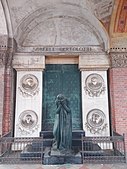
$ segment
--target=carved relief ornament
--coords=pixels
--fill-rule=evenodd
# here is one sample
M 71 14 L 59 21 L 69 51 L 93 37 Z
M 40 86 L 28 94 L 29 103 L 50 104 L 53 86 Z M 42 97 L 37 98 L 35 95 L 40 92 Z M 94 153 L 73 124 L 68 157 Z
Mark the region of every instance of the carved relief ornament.
M 127 67 L 127 53 L 111 53 L 111 59 L 112 67 L 116 68 L 114 67 L 118 68 L 117 67 L 123 68 L 121 67 Z
M 86 117 L 86 127 L 88 131 L 89 129 L 90 133 L 95 134 L 100 134 L 104 131 L 105 131 L 107 127 L 106 118 L 104 112 L 99 109 L 93 109 L 89 111 Z
M 32 74 L 27 74 L 23 76 L 20 81 L 20 86 L 18 87 L 20 92 L 21 92 L 22 96 L 25 97 L 30 97 L 28 96 L 32 97 L 38 93 L 39 91 L 39 82 L 37 77 Z
M 106 89 L 104 82 L 104 80 L 101 75 L 94 73 L 92 74 L 91 74 L 88 76 L 87 77 L 85 81 L 85 87 L 84 87 L 86 94 L 87 94 L 91 97 L 99 97 L 102 93 L 103 95 Z
M 19 117 L 18 121 L 17 126 L 19 130 L 20 134 L 26 135 L 27 134 L 31 134 L 35 132 L 38 128 L 38 117 L 36 113 L 37 112 L 35 112 L 32 110 L 26 110 L 22 112 L 19 116 Z
M 6 52 L 0 51 L 0 66 L 6 65 L 5 64 L 6 56 Z

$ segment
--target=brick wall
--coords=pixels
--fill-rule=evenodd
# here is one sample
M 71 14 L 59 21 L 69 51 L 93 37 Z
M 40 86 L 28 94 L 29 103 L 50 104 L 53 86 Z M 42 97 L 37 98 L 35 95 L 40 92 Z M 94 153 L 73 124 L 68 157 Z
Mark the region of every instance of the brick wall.
M 126 137 L 127 135 L 127 68 L 114 68 L 110 70 L 110 90 L 111 104 L 112 120 L 113 126 L 117 132 L 121 134 L 125 133 Z M 126 138 L 126 151 L 127 149 L 127 136 Z
M 11 79 L 12 81 L 11 76 L 11 70 L 8 68 L 5 72 L 5 89 L 4 93 L 5 91 L 4 98 L 4 113 L 3 122 L 4 120 L 3 127 L 3 134 L 7 134 L 11 129 L 10 130 L 11 123 L 10 119 L 11 121 Z
M 1 68 L 0 69 L 0 135 L 2 135 L 2 126 L 3 122 L 2 124 L 3 120 L 3 113 L 4 99 L 4 67 L 3 67 Z

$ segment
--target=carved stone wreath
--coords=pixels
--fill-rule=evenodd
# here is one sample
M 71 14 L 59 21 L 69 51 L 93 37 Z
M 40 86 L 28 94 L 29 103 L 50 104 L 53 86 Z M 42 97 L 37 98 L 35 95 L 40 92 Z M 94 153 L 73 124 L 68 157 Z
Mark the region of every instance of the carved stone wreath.
M 37 77 L 32 74 L 28 74 L 26 75 L 25 75 L 21 78 L 20 83 L 19 89 L 23 96 L 26 97 L 31 96 L 31 97 L 35 95 L 39 92 L 39 88 L 38 85 L 39 87 L 39 82 Z
M 103 132 L 107 127 L 107 123 L 105 123 L 106 118 L 104 113 L 99 109 L 91 109 L 93 110 L 89 111 L 86 117 L 86 126 L 89 131 L 93 134 L 99 134 Z
M 21 133 L 22 134 L 30 134 L 34 132 L 38 129 L 38 124 L 37 126 L 38 121 L 38 117 L 36 113 L 34 111 L 30 110 L 26 110 L 22 112 L 19 117 L 17 125 L 19 129 L 19 130 Z
M 106 90 L 104 82 L 104 80 L 101 75 L 93 73 L 94 74 L 91 74 L 87 77 L 85 81 L 85 85 L 84 90 L 85 88 L 86 94 L 87 94 L 91 97 L 98 97 L 102 94 L 104 94 L 105 90 Z

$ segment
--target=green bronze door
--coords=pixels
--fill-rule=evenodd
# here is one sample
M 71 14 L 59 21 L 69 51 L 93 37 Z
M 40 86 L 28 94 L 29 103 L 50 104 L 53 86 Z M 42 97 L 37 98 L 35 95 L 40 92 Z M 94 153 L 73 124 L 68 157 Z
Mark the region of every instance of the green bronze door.
M 81 100 L 81 91 L 80 76 L 80 72 L 78 69 L 78 65 L 71 65 L 65 64 L 67 65 L 51 64 L 47 65 L 46 64 L 46 68 L 44 72 L 43 87 L 43 106 L 42 111 L 43 115 L 42 122 L 42 130 L 52 130 L 53 128 L 54 121 L 56 108 L 55 100 L 57 95 L 59 94 L 63 94 L 64 96 L 68 98 L 70 107 L 72 114 L 72 127 L 77 130 L 82 129 Z

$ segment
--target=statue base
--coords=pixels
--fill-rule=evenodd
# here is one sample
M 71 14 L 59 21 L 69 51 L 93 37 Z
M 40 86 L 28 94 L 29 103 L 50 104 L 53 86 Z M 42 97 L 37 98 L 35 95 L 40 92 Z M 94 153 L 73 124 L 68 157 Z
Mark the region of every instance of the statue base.
M 52 150 L 50 151 L 45 153 L 44 155 L 43 164 L 46 165 L 50 165 L 65 164 L 82 164 L 82 158 L 80 153 L 75 153 L 77 154 L 71 153 L 73 154 L 69 153 L 64 154 L 57 150 Z

